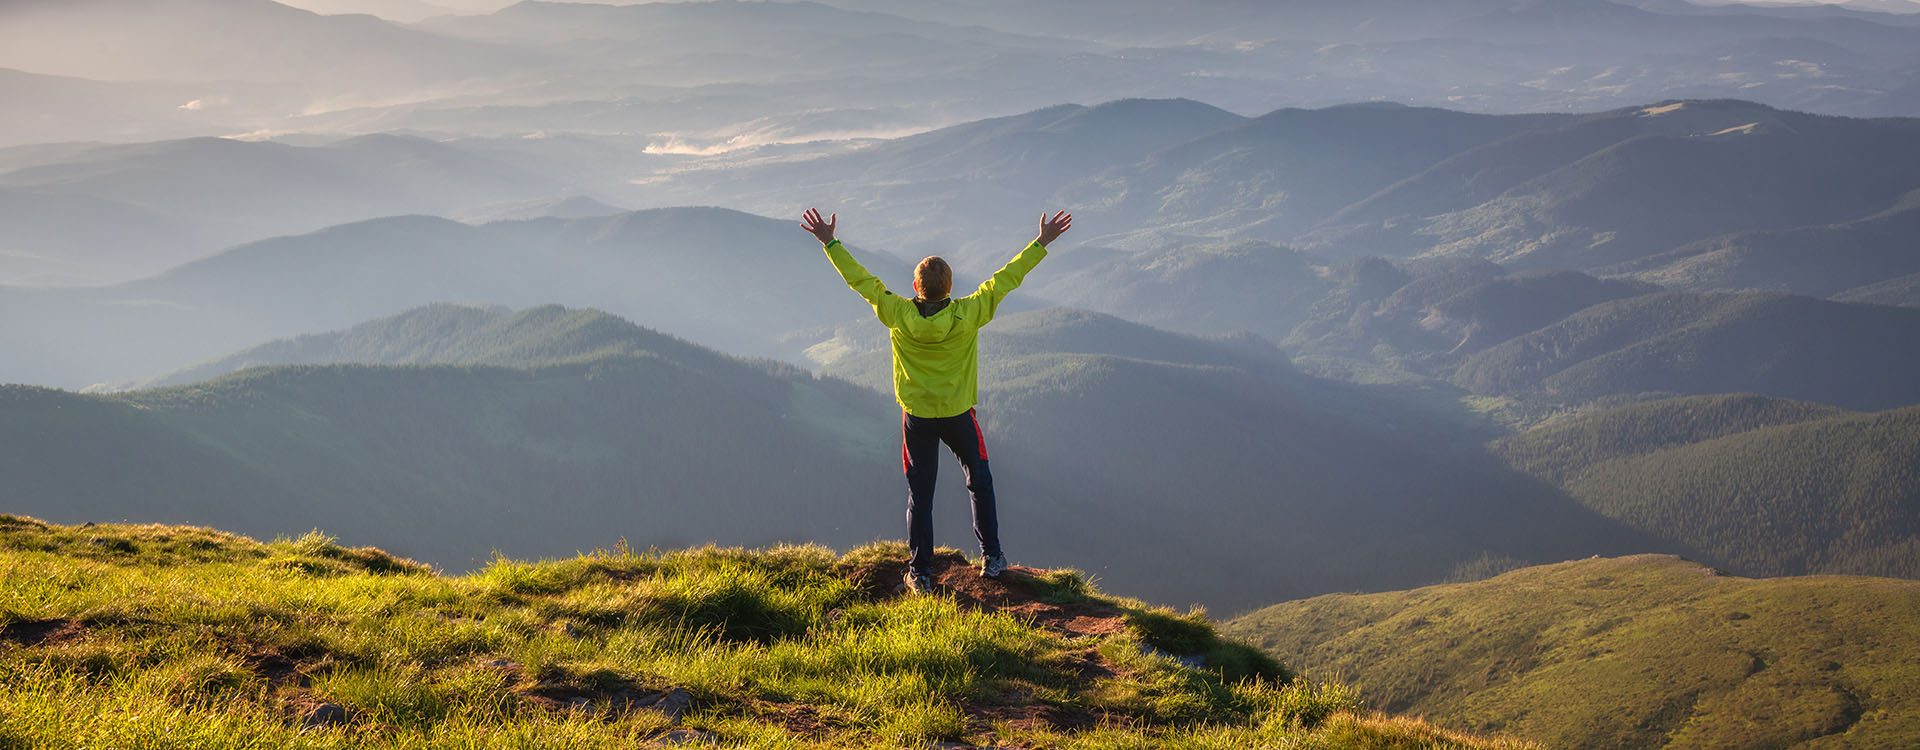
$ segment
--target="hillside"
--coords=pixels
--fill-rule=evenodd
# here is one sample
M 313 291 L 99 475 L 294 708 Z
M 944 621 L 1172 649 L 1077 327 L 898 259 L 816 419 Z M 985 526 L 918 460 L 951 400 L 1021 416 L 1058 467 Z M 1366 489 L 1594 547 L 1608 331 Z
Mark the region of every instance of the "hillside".
M 1607 269 L 1607 273 L 1630 276 L 1671 288 L 1706 292 L 1766 289 L 1846 300 L 1853 290 L 1920 273 L 1920 261 L 1907 241 L 1920 229 L 1920 195 L 1909 195 L 1896 208 L 1855 221 L 1782 230 L 1740 232 L 1684 245 L 1673 250 Z
M 1639 259 L 1724 233 L 1826 225 L 1863 219 L 1884 211 L 1920 185 L 1913 178 L 1920 128 L 1913 119 L 1855 119 L 1816 116 L 1737 101 L 1673 101 L 1651 106 L 1610 111 L 1532 129 L 1457 155 L 1328 221 L 1331 237 L 1352 236 L 1368 252 L 1460 254 L 1487 258 L 1513 267 L 1589 270 Z M 1852 273 L 1868 272 L 1857 266 L 1874 258 L 1849 260 Z M 1355 245 L 1333 241 L 1327 251 Z M 1802 247 L 1802 256 L 1823 253 Z
M 1341 209 L 1461 151 L 1561 119 L 1553 114 L 1496 116 L 1378 103 L 1309 110 L 1288 108 L 1272 112 L 1146 156 L 1137 162 L 1068 189 L 1061 197 L 1083 207 L 1090 220 L 1136 230 L 1237 239 L 1288 240 Z
M 467 364 L 521 367 L 562 364 L 607 357 L 644 355 L 649 352 L 678 361 L 712 364 L 725 357 L 712 350 L 653 331 L 601 311 L 548 305 L 513 311 L 506 308 L 435 304 L 355 325 L 348 329 L 269 342 L 143 383 L 139 387 L 182 385 L 208 380 L 252 367 L 297 364 Z
M 1846 577 L 1740 579 L 1673 557 L 1638 556 L 1578 561 L 1525 569 L 1482 581 L 1379 594 L 1333 595 L 1276 605 L 1228 623 L 1225 633 L 1254 643 L 1312 677 L 1350 681 L 1377 708 L 1423 715 L 1444 726 L 1507 733 L 1555 747 L 1905 747 L 1920 743 L 1920 698 L 1910 689 L 1920 678 L 1920 582 Z
M 1672 398 L 1608 408 L 1596 408 L 1550 422 L 1518 434 L 1495 440 L 1491 445 L 1495 453 L 1528 472 L 1558 484 L 1598 464 L 1775 425 L 1792 424 L 1845 415 L 1844 411 L 1832 406 L 1745 394 L 1731 394 Z
M 1843 413 L 1829 407 L 1744 396 L 1668 400 L 1598 411 L 1495 441 L 1490 448 L 1518 468 L 1558 483 L 1568 494 L 1599 513 L 1698 551 L 1707 562 L 1746 575 L 1841 573 L 1920 578 L 1920 406 L 1869 414 Z
M 898 488 L 885 451 L 896 417 L 882 400 L 860 389 L 775 363 L 740 361 L 598 316 L 628 342 L 652 340 L 644 349 L 584 346 L 587 355 L 517 368 L 482 365 L 292 365 L 254 369 L 192 385 L 92 396 L 20 386 L 0 386 L 0 451 L 10 509 L 70 523 L 117 520 L 212 523 L 267 537 L 324 526 L 454 570 L 468 570 L 497 551 L 521 557 L 564 554 L 624 536 L 636 544 L 669 546 L 708 540 L 737 544 L 803 539 L 851 545 L 894 528 L 896 516 L 875 509 Z M 115 471 L 97 470 L 102 456 L 114 456 Z
M 1685 394 L 1749 392 L 1868 410 L 1894 408 L 1920 402 L 1920 354 L 1886 342 L 1915 340 L 1920 334 L 1920 310 L 1846 303 L 1782 294 L 1752 293 L 1715 295 L 1664 292 L 1599 303 L 1543 328 L 1509 340 L 1466 358 L 1452 377 L 1454 382 L 1477 393 L 1536 398 L 1557 403 L 1579 403 L 1607 395 L 1658 392 Z
M 1022 747 L 1241 746 L 1304 743 L 1327 747 L 1522 748 L 1523 744 L 1444 732 L 1418 721 L 1358 714 L 1349 690 L 1292 683 L 1286 668 L 1244 645 L 1220 638 L 1204 618 L 1101 595 L 1076 572 L 1015 568 L 1000 581 L 982 580 L 955 554 L 941 556 L 940 596 L 904 597 L 897 594 L 900 544 L 874 545 L 838 555 L 818 546 L 635 553 L 626 548 L 531 564 L 501 557 L 473 576 L 449 577 L 373 548 L 345 548 L 316 533 L 266 544 L 203 528 L 155 526 L 55 526 L 7 514 L 0 521 L 0 739 L 18 746 L 389 747 L 564 743 L 578 747 L 744 746 L 786 748 L 849 748 L 942 742 Z
M 132 282 L 103 288 L 43 289 L 0 288 L 0 346 L 19 356 L 0 361 L 0 381 L 80 388 L 102 382 L 123 383 L 148 378 L 271 340 L 342 328 L 433 302 L 464 301 L 520 307 L 547 304 L 594 307 L 731 353 L 761 356 L 782 353 L 775 339 L 787 331 L 837 322 L 866 314 L 866 305 L 848 291 L 817 250 L 790 222 L 713 208 L 673 208 L 580 219 L 540 219 L 473 226 L 425 216 L 394 217 L 332 227 L 315 233 L 251 243 Z M 883 279 L 911 279 L 910 268 L 892 256 L 856 250 L 856 256 Z
M 382 134 L 353 137 L 313 146 L 222 138 L 197 138 L 137 144 L 99 145 L 55 160 L 0 173 L 0 216 L 40 212 L 29 234 L 8 237 L 0 248 L 29 257 L 10 261 L 26 270 L 65 271 L 68 284 L 93 285 L 126 282 L 247 242 L 311 232 L 339 224 L 407 214 L 449 215 L 488 204 L 551 197 L 564 191 L 565 181 L 550 165 L 520 166 L 460 146 L 414 136 Z
M 21 0 L 8 7 L 9 23 L 0 29 L 0 66 L 94 79 L 275 83 L 313 97 L 339 97 L 359 87 L 364 97 L 388 96 L 434 84 L 446 85 L 481 75 L 506 73 L 512 63 L 533 59 L 511 49 L 446 38 L 365 15 L 324 16 L 266 0 Z M 112 48 L 115 54 L 84 54 L 62 41 L 84 35 Z M 261 38 L 276 39 L 276 45 L 259 45 Z

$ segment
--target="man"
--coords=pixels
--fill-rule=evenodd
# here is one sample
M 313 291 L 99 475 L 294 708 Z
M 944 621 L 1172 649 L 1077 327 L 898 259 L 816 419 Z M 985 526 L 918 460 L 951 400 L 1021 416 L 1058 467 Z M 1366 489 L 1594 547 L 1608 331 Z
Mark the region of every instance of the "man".
M 977 334 L 994 316 L 998 305 L 1047 254 L 1046 246 L 1070 228 L 1072 217 L 1064 211 L 1041 217 L 1038 237 L 969 296 L 951 299 L 951 268 L 939 256 L 929 256 L 915 268 L 914 299 L 898 297 L 856 261 L 834 235 L 837 213 L 823 221 L 814 208 L 806 210 L 801 227 L 816 236 L 841 278 L 872 306 L 879 321 L 889 329 L 895 396 L 902 408 L 902 459 L 910 496 L 908 519 L 911 556 L 904 582 L 911 591 L 924 594 L 932 590 L 931 567 L 933 556 L 931 505 L 937 473 L 937 449 L 943 441 L 961 462 L 971 499 L 975 532 L 982 551 L 981 576 L 997 578 L 1007 567 L 998 534 L 995 498 L 986 445 L 973 409 L 977 400 Z

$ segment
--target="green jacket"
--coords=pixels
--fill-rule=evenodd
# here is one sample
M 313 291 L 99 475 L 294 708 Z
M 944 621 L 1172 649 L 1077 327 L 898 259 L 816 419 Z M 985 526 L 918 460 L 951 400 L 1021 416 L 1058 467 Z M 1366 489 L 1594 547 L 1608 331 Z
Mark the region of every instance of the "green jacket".
M 877 319 L 889 329 L 892 355 L 893 384 L 897 400 L 908 415 L 935 418 L 960 415 L 973 408 L 977 400 L 977 334 L 994 316 L 1001 299 L 1020 285 L 1027 273 L 1048 254 L 1044 246 L 1034 241 L 969 296 L 927 303 L 899 297 L 857 262 L 837 239 L 824 246 L 827 256 L 848 285 L 872 305 Z

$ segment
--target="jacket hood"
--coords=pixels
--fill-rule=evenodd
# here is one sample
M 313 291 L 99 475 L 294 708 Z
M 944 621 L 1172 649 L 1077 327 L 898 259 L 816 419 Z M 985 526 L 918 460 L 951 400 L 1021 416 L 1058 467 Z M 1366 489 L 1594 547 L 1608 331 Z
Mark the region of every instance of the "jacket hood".
M 953 335 L 960 322 L 956 316 L 940 314 L 949 308 L 954 301 L 950 296 L 939 300 L 929 301 L 918 298 L 911 299 L 919 313 L 919 318 L 906 320 L 902 332 L 912 339 L 924 342 L 933 342 L 945 340 Z
M 932 301 L 916 298 L 912 300 L 922 318 L 927 318 L 944 309 L 952 303 L 951 297 L 944 297 L 941 299 Z

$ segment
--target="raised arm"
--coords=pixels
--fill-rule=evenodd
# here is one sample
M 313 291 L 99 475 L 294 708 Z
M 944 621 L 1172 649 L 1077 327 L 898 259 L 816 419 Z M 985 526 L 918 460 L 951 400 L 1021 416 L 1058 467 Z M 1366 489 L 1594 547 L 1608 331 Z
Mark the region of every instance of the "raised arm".
M 816 209 L 810 208 L 804 213 L 801 228 L 812 234 L 820 241 L 829 260 L 848 286 L 873 306 L 877 317 L 891 327 L 901 305 L 912 306 L 908 302 L 889 292 L 884 283 L 864 268 L 834 236 L 837 225 L 837 213 L 822 221 Z
M 828 220 L 823 221 L 815 208 L 809 208 L 804 212 L 801 228 L 815 236 L 823 246 L 830 244 L 835 240 L 834 233 L 837 223 L 837 213 L 831 214 Z
M 981 285 L 975 295 L 986 304 L 980 307 L 982 314 L 976 325 L 984 325 L 992 319 L 1001 300 L 1024 282 L 1024 277 L 1048 254 L 1046 246 L 1070 228 L 1072 216 L 1064 211 L 1060 211 L 1050 218 L 1044 214 L 1041 218 L 1039 235 L 1015 257 Z
M 1046 246 L 1070 229 L 1072 216 L 1063 210 L 1057 213 L 1050 219 L 1043 213 L 1041 218 L 1039 235 L 1035 241 L 1042 246 Z

